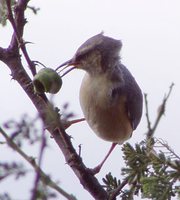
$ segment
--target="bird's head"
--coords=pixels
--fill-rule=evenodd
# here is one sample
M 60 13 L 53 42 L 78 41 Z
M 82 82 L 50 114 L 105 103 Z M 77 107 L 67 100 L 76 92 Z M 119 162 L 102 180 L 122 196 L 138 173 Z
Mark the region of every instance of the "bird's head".
M 107 69 L 112 68 L 118 61 L 119 63 L 119 52 L 122 46 L 122 44 L 120 40 L 116 40 L 112 38 L 103 35 L 103 33 L 94 36 L 89 39 L 78 48 L 75 54 L 72 59 L 71 59 L 59 66 L 59 68 L 63 66 L 72 66 L 74 67 L 70 69 L 75 69 L 75 68 L 84 70 L 91 74 L 96 74 L 105 72 Z

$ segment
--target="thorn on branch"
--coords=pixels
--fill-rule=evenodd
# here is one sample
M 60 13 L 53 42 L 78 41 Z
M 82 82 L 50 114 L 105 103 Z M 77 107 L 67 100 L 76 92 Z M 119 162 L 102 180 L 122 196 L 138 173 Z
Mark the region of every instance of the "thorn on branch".
M 27 6 L 27 8 L 28 8 L 35 14 L 37 14 L 40 9 L 41 8 L 37 8 L 33 6 Z
M 79 153 L 78 154 L 80 158 L 81 156 L 82 144 L 80 144 L 78 145 L 79 151 Z

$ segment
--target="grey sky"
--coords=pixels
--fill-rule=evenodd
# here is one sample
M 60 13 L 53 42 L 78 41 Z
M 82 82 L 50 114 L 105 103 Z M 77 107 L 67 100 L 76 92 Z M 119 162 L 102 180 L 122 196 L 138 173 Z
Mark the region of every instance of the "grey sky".
M 179 128 L 180 77 L 180 14 L 179 10 L 180 4 L 180 0 L 138 0 L 134 1 L 128 0 L 98 0 L 78 0 L 74 1 L 66 0 L 43 1 L 37 0 L 33 0 L 30 4 L 42 8 L 37 16 L 32 15 L 30 11 L 27 12 L 27 18 L 29 23 L 26 25 L 24 39 L 35 44 L 28 45 L 28 51 L 32 60 L 38 60 L 50 67 L 55 68 L 63 62 L 72 57 L 78 47 L 88 38 L 102 31 L 107 35 L 122 40 L 123 44 L 121 55 L 123 64 L 125 64 L 133 74 L 144 92 L 148 93 L 151 118 L 153 123 L 157 113 L 157 109 L 169 87 L 172 81 L 176 84 L 167 106 L 166 115 L 162 120 L 156 132 L 156 137 L 165 139 L 177 153 L 180 153 L 179 146 L 179 137 L 180 127 Z M 10 80 L 9 70 L 1 64 L 1 98 L 0 111 L 1 109 L 0 124 L 11 118 L 20 117 L 23 113 L 28 112 L 31 116 L 35 116 L 35 110 L 29 100 L 16 82 Z M 85 122 L 70 127 L 68 133 L 74 137 L 73 142 L 77 149 L 79 144 L 82 144 L 82 154 L 84 162 L 90 167 L 96 166 L 101 160 L 110 146 L 110 143 L 100 140 L 89 128 Z M 90 200 L 91 198 L 86 191 L 84 191 L 74 175 L 66 164 L 55 143 L 50 139 L 51 146 L 47 153 L 44 163 L 44 168 L 56 179 L 61 180 L 61 186 L 75 194 L 81 200 L 85 199 Z M 73 71 L 63 79 L 63 88 L 54 98 L 55 103 L 59 108 L 67 101 L 70 105 L 69 110 L 73 111 L 78 117 L 82 117 L 82 113 L 79 104 L 78 96 L 79 88 L 84 72 L 80 71 Z M 111 170 L 114 175 L 119 176 L 122 165 L 122 156 L 120 147 L 117 147 L 103 168 L 101 173 L 96 176 L 100 179 Z M 146 122 L 144 114 L 142 120 L 129 142 L 133 144 L 143 139 L 146 128 Z M 11 28 L 8 27 L 4 28 L 0 27 L 0 44 L 7 45 L 10 38 Z M 16 192 L 14 192 L 13 184 L 11 189 L 19 198 L 23 197 L 21 187 L 26 187 L 26 184 L 21 184 L 16 187 Z M 5 153 L 1 150 L 0 154 L 4 159 L 8 155 L 10 159 L 16 157 L 12 151 Z M 5 189 L 7 182 L 0 189 L 0 193 Z M 27 146 L 27 150 L 31 153 L 31 149 Z

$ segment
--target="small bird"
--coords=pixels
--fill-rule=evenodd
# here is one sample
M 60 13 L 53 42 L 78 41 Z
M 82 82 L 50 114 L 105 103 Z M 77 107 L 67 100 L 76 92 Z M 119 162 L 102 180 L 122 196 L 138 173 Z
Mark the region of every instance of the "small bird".
M 142 92 L 135 79 L 129 71 L 121 62 L 119 54 L 122 47 L 121 41 L 103 35 L 103 32 L 90 38 L 78 48 L 73 58 L 58 67 L 67 66 L 65 67 L 74 66 L 65 73 L 66 74 L 73 69 L 80 69 L 85 70 L 86 73 L 83 79 L 80 90 L 80 103 L 85 119 L 92 130 L 101 138 L 112 143 L 112 145 L 108 153 L 101 163 L 93 170 L 94 174 L 99 172 L 102 166 L 116 145 L 117 144 L 121 144 L 132 136 L 132 132 L 136 129 L 140 121 L 142 114 Z

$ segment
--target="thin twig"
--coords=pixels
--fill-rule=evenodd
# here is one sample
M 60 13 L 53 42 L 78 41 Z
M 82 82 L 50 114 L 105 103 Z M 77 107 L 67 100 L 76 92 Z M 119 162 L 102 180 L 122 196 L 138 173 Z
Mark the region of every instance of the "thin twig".
M 41 143 L 40 150 L 38 158 L 39 158 L 38 161 L 38 166 L 41 167 L 43 155 L 46 145 L 46 140 L 45 131 L 44 127 L 43 127 L 41 139 Z M 38 189 L 38 185 L 40 180 L 40 175 L 39 171 L 36 171 L 36 175 L 35 180 L 33 186 L 34 184 L 32 191 L 32 193 L 31 200 L 36 200 L 37 198 Z
M 38 166 L 33 158 L 29 156 L 16 145 L 6 133 L 0 126 L 0 133 L 3 135 L 7 142 L 7 144 L 23 157 L 35 170 L 37 172 L 40 174 L 40 178 L 42 182 L 52 188 L 58 192 L 63 196 L 69 200 L 77 200 L 74 196 L 69 194 L 64 190 L 57 185 L 56 183 L 51 180 L 49 176 L 44 173 L 42 169 Z
M 147 122 L 148 132 L 151 132 L 152 131 L 150 119 L 149 114 L 148 104 L 147 95 L 148 94 L 144 93 L 145 105 L 146 116 Z
M 38 111 L 39 115 L 43 121 L 44 125 L 50 133 L 53 138 L 64 156 L 66 161 L 69 165 L 85 189 L 92 195 L 94 199 L 98 200 L 107 199 L 107 192 L 103 188 L 95 176 L 93 176 L 92 172 L 86 167 L 81 158 L 80 158 L 72 144 L 71 139 L 62 127 L 61 121 L 54 108 L 51 109 L 54 114 L 48 113 L 50 103 L 49 101 L 34 93 L 30 78 L 24 69 L 22 63 L 19 59 L 9 58 L 7 54 L 4 58 L 8 58 L 3 60 L 7 65 L 10 68 L 11 72 L 15 77 L 19 84 L 23 89 L 31 100 L 34 105 Z M 53 115 L 53 120 L 48 119 Z
M 168 144 L 168 143 L 161 139 L 156 139 L 156 143 L 157 142 L 160 144 L 169 151 L 169 153 L 175 157 L 175 158 L 180 160 L 180 156 L 174 152 L 174 151 Z
M 54 139 L 59 148 L 62 152 L 64 156 L 66 161 L 72 169 L 75 174 L 78 178 L 80 182 L 87 191 L 97 200 L 107 199 L 107 193 L 102 187 L 97 178 L 93 176 L 91 172 L 85 165 L 80 158 L 72 144 L 71 139 L 67 134 L 63 128 L 60 120 L 58 116 L 55 121 L 59 121 L 54 123 L 48 120 L 49 117 L 47 111 L 50 104 L 45 95 L 38 95 L 34 93 L 32 84 L 29 84 L 32 82 L 30 78 L 24 68 L 19 54 L 19 48 L 15 32 L 14 32 L 10 43 L 8 48 L 4 49 L 4 51 L 0 47 L 0 58 L 3 58 L 3 62 L 10 68 L 12 74 L 15 79 L 23 89 L 31 100 L 35 106 L 45 126 L 51 135 Z M 23 38 L 23 33 L 25 22 L 24 13 L 27 6 L 28 0 L 17 0 L 16 3 L 14 19 L 17 28 L 21 38 Z M 30 159 L 27 155 L 27 161 L 30 162 L 29 159 L 34 162 L 34 159 Z M 2 55 L 3 51 L 5 55 Z
M 35 65 L 38 64 L 44 67 L 45 68 L 47 68 L 42 62 L 38 61 L 33 61 Z
M 7 14 L 9 20 L 12 26 L 16 36 L 16 38 L 19 44 L 21 44 L 22 43 L 20 35 L 16 25 L 16 23 L 14 19 L 11 7 L 11 0 L 6 0 L 7 10 L 8 13 Z
M 164 115 L 165 111 L 166 104 L 169 97 L 172 91 L 174 84 L 173 82 L 170 86 L 168 94 L 165 96 L 163 100 L 161 105 L 160 105 L 158 110 L 158 114 L 155 121 L 153 127 L 152 125 L 152 129 L 151 126 L 149 130 L 148 128 L 147 138 L 149 139 L 152 138 L 159 123 L 162 116 Z M 147 115 L 146 118 L 147 116 L 147 120 L 148 124 L 150 123 L 149 120 L 148 104 L 146 103 L 147 101 L 147 96 L 145 96 L 146 111 Z M 149 125 L 147 126 L 149 127 Z
M 162 116 L 164 115 L 165 111 L 166 103 L 172 91 L 174 84 L 175 83 L 172 83 L 169 88 L 169 92 L 168 92 L 167 96 L 165 96 L 162 103 L 159 107 L 158 114 L 153 127 L 152 130 L 152 135 L 154 133 L 157 127 Z
M 28 4 L 27 8 L 30 8 L 28 9 L 33 10 L 31 11 L 35 14 L 37 14 L 37 13 L 40 9 L 41 8 L 37 8 L 33 6 L 29 6 Z
M 31 71 L 34 77 L 35 73 L 36 75 L 36 70 L 35 65 L 31 60 L 27 52 L 26 46 L 25 45 L 26 43 L 24 42 L 22 37 L 23 31 L 19 31 L 18 28 L 17 20 L 14 19 L 16 19 L 17 19 L 17 15 L 15 11 L 15 18 L 13 16 L 11 5 L 11 0 L 6 0 L 7 10 L 8 14 L 8 18 L 13 28 L 14 32 L 18 45 L 22 51 L 25 58 Z M 28 1 L 24 1 L 20 0 L 22 1 L 18 1 L 17 5 L 16 10 L 21 10 L 22 8 L 26 9 Z M 20 19 L 21 23 L 23 20 L 23 25 L 20 26 L 24 26 L 25 25 L 24 12 L 23 12 L 22 19 Z M 20 28 L 23 30 L 23 27 Z M 22 3 L 23 5 L 23 6 L 21 5 Z M 18 7 L 19 4 L 19 9 Z M 18 11 L 17 13 L 19 13 Z

